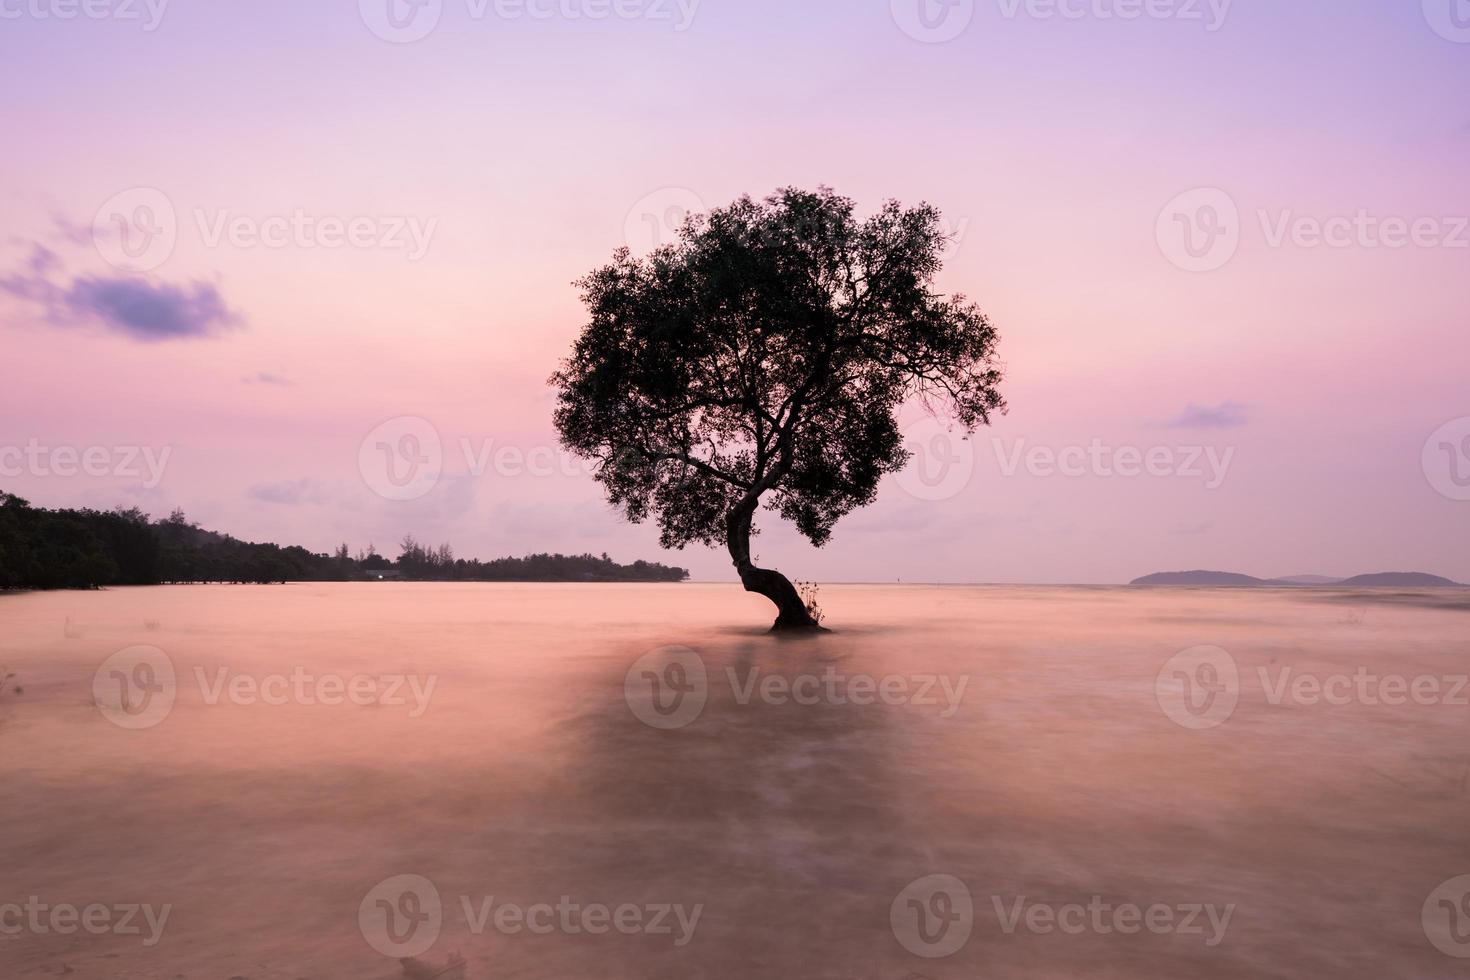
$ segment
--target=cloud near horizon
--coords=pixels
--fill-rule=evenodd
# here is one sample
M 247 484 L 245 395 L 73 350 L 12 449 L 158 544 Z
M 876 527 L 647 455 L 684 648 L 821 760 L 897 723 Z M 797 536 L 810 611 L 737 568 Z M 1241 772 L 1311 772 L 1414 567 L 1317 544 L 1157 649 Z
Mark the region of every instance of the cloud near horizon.
M 306 477 L 294 479 L 256 482 L 245 489 L 245 494 L 250 499 L 272 505 L 324 507 L 332 506 L 342 510 L 351 511 L 361 510 L 361 501 L 351 488 L 342 486 L 340 482 Z
M 1233 428 L 1245 425 L 1247 420 L 1244 406 L 1232 401 L 1227 401 L 1217 406 L 1204 406 L 1189 404 L 1181 414 L 1165 423 L 1166 427 L 1203 429 L 1210 428 Z

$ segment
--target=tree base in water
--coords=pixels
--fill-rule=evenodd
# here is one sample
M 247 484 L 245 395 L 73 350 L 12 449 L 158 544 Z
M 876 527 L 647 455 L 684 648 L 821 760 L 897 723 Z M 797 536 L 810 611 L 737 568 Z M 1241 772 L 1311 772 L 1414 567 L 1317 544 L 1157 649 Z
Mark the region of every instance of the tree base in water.
M 791 622 L 778 618 L 771 628 L 770 632 L 786 635 L 803 634 L 828 633 L 833 631 L 810 619 L 803 622 Z

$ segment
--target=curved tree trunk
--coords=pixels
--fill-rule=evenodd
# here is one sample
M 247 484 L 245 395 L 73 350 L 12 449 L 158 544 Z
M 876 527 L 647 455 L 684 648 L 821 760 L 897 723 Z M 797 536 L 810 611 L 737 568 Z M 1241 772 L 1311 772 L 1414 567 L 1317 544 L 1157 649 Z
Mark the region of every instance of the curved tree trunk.
M 777 607 L 778 614 L 771 631 L 804 630 L 822 630 L 819 624 L 813 619 L 796 589 L 784 575 L 777 571 L 755 567 L 750 558 L 750 542 L 754 512 L 758 503 L 758 496 L 748 495 L 727 514 L 727 546 L 745 591 L 763 595 Z

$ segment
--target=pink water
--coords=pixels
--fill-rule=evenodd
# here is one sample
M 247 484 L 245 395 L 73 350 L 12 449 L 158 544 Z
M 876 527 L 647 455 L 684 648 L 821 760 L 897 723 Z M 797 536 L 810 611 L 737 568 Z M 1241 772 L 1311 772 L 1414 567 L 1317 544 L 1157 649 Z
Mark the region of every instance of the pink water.
M 1470 593 L 827 586 L 821 596 L 834 634 L 786 642 L 761 634 L 769 611 L 733 586 L 373 585 L 160 588 L 0 596 L 0 662 L 15 673 L 0 701 L 0 977 L 373 980 L 400 977 L 873 977 L 1453 977 L 1470 967 L 1431 942 L 1437 887 L 1470 869 L 1470 710 L 1448 694 L 1470 665 Z M 1161 706 L 1157 677 L 1174 654 L 1205 644 L 1229 651 L 1242 677 L 1233 714 L 1208 728 L 1177 724 Z M 1224 931 L 1006 928 L 1004 909 L 1085 905 L 1230 909 Z M 169 711 L 147 727 L 125 728 L 94 675 L 115 652 L 140 645 L 160 650 L 177 673 Z M 1281 669 L 1318 678 L 1368 672 L 1444 680 L 1440 702 L 1391 704 L 1355 696 L 1340 705 L 1268 696 Z M 903 923 L 906 889 L 934 874 L 960 881 L 973 902 L 966 941 L 942 958 Z M 647 925 L 661 905 L 699 917 L 669 930 L 604 928 L 501 929 L 480 914 L 488 906 L 634 907 Z M 412 937 L 433 943 L 401 964 L 372 915 L 374 889 L 405 874 L 431 884 L 443 911 Z M 654 728 L 638 691 L 684 651 L 644 656 L 673 644 L 692 650 L 708 673 L 703 710 L 681 727 Z M 33 897 L 50 905 L 170 908 L 161 931 L 62 930 L 2 912 Z M 251 700 L 250 685 L 290 674 L 373 680 L 380 703 Z M 889 698 L 780 697 L 783 683 L 803 677 L 890 683 Z M 1442 914 L 1455 944 L 1460 913 L 1454 895 Z M 744 695 L 752 670 L 778 693 Z

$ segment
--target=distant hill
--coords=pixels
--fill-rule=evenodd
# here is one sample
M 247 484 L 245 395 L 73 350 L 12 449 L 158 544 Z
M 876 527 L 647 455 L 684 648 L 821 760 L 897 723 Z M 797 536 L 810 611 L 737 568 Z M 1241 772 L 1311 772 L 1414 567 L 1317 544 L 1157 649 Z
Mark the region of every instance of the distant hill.
M 1379 573 L 1362 575 L 1347 579 L 1338 584 L 1345 586 L 1362 587 L 1437 587 L 1456 586 L 1458 583 L 1442 577 L 1424 573 L 1408 572 L 1410 573 Z
M 1155 573 L 1135 580 L 1129 585 L 1140 586 L 1247 587 L 1299 587 L 1322 586 L 1363 587 L 1452 587 L 1459 584 L 1448 579 L 1425 573 L 1378 573 L 1362 575 L 1346 579 L 1337 579 L 1324 576 L 1307 575 L 1269 580 L 1232 572 L 1197 570 L 1182 572 Z
M 1195 586 L 1259 586 L 1267 584 L 1265 580 L 1242 574 L 1216 571 L 1197 570 L 1181 572 L 1155 573 L 1135 580 L 1130 585 Z
M 298 546 L 245 542 L 188 521 L 181 510 L 157 522 L 137 508 L 109 512 L 36 508 L 20 497 L 0 491 L 0 589 L 44 589 L 213 582 L 250 583 L 325 581 L 540 582 L 682 582 L 690 576 L 687 569 L 640 560 L 625 566 L 607 556 L 546 554 L 486 560 L 456 558 L 449 544 L 429 549 L 407 535 L 401 544 L 402 553 L 395 562 L 380 555 L 370 546 L 353 557 L 344 543 L 333 554 L 315 553 Z

